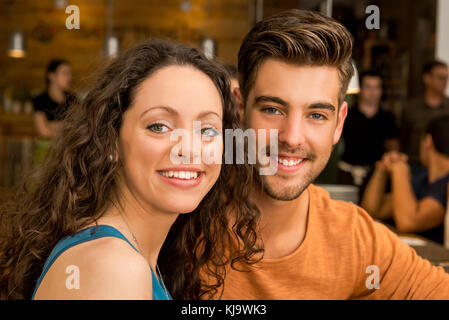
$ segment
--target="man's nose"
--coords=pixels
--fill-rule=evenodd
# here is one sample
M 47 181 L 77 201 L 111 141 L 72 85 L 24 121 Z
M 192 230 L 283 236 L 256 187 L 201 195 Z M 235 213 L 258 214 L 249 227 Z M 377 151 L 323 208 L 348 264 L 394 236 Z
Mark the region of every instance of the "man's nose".
M 303 145 L 305 141 L 304 126 L 302 122 L 302 115 L 294 113 L 296 114 L 289 114 L 284 123 L 282 128 L 280 128 L 279 141 L 289 147 L 294 148 L 300 145 Z

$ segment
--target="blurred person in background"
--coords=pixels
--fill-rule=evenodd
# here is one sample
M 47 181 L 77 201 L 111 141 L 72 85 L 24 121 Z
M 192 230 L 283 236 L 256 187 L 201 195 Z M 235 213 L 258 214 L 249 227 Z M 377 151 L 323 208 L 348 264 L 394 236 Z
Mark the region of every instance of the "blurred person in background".
M 400 139 L 401 151 L 407 155 L 411 166 L 412 172 L 425 170 L 420 163 L 420 141 L 425 132 L 427 126 L 432 119 L 440 116 L 449 115 L 449 98 L 444 95 L 448 81 L 448 67 L 446 63 L 434 60 L 429 62 L 424 66 L 423 71 L 424 94 L 411 100 L 405 104 L 402 111 L 400 129 Z
M 239 87 L 238 78 L 238 71 L 236 66 L 231 64 L 225 64 L 224 66 L 228 73 L 230 77 L 231 83 L 231 90 L 234 94 L 235 89 Z
M 380 74 L 372 70 L 364 72 L 360 76 L 360 92 L 358 102 L 355 106 L 349 109 L 347 118 L 343 128 L 344 150 L 341 160 L 338 164 L 338 182 L 341 184 L 347 184 L 359 186 L 360 190 L 361 195 L 373 171 L 375 162 L 381 159 L 382 155 L 386 152 L 394 150 L 399 150 L 398 131 L 395 121 L 394 115 L 390 112 L 382 110 L 381 106 L 382 88 L 382 79 Z
M 70 64 L 65 60 L 61 59 L 51 60 L 47 67 L 46 74 L 46 90 L 33 99 L 35 126 L 40 136 L 45 137 L 54 137 L 60 129 L 61 125 L 61 121 L 68 107 L 71 103 L 75 102 L 76 98 L 74 94 L 69 91 L 72 78 L 72 70 Z
M 447 189 L 449 185 L 449 115 L 432 120 L 420 142 L 420 160 L 426 170 L 412 174 L 405 154 L 396 152 L 386 153 L 381 160 L 376 163 L 376 168 L 366 188 L 361 205 L 374 218 L 386 221 L 394 225 L 399 232 L 409 232 L 416 233 L 442 244 L 444 236 L 444 220 L 447 203 Z M 386 186 L 389 179 L 391 180 L 391 193 L 386 192 Z

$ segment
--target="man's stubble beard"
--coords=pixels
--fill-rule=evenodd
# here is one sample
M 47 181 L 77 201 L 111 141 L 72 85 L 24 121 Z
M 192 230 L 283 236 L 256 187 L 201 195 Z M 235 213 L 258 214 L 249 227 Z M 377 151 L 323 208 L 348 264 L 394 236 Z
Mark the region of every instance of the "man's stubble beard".
M 299 197 L 306 189 L 316 178 L 320 174 L 313 174 L 312 172 L 308 172 L 302 181 L 301 181 L 296 185 L 288 187 L 276 187 L 269 183 L 269 179 L 268 176 L 259 176 L 258 182 L 264 193 L 270 197 L 276 200 L 286 201 L 290 201 L 295 199 Z M 279 180 L 284 178 L 278 177 Z M 280 181 L 280 185 L 283 183 Z
M 260 187 L 262 191 L 270 197 L 276 200 L 287 201 L 295 200 L 306 190 L 309 185 L 313 183 L 318 176 L 319 176 L 326 166 L 329 160 L 331 152 L 325 161 L 317 167 L 315 171 L 311 168 L 305 175 L 302 180 L 295 185 L 290 187 L 278 188 L 269 183 L 268 176 L 256 174 L 256 184 Z M 316 159 L 306 161 L 316 162 Z M 278 180 L 283 179 L 283 178 L 278 176 Z M 282 186 L 282 180 L 278 183 Z M 305 168 L 301 168 L 301 170 Z

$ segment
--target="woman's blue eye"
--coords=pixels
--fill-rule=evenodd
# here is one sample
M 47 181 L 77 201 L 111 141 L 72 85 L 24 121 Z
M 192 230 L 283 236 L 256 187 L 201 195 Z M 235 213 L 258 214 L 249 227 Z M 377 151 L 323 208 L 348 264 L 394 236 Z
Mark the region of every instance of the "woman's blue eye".
M 211 137 L 219 135 L 219 131 L 215 129 L 210 127 L 211 128 L 205 128 L 201 129 L 201 133 L 204 135 L 209 136 L 213 136 Z
M 280 114 L 279 110 L 276 110 L 278 109 L 271 107 L 267 107 L 269 108 L 264 108 L 262 111 L 266 113 L 273 114 Z
M 150 130 L 156 133 L 161 133 L 166 132 L 168 131 L 168 127 L 164 125 L 159 123 L 156 123 L 146 127 Z

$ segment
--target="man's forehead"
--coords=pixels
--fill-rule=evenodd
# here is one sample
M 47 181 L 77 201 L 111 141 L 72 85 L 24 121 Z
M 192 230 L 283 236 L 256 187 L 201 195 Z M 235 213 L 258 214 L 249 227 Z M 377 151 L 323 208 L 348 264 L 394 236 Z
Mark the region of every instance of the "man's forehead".
M 318 66 L 300 65 L 270 58 L 262 62 L 256 75 L 253 86 L 249 95 L 254 100 L 256 96 L 262 95 L 277 96 L 293 102 L 303 102 L 317 100 L 326 100 L 330 103 L 337 104 L 340 91 L 340 81 L 337 67 L 327 66 Z

